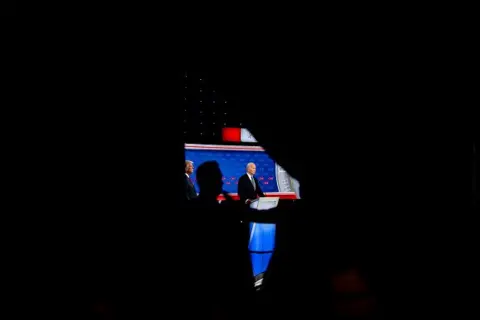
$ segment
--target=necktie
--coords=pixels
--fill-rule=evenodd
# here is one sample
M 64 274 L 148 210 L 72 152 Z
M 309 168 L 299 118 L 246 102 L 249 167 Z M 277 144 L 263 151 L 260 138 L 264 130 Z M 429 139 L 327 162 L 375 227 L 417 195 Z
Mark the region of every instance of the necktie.
M 253 177 L 252 175 L 251 180 L 252 184 L 255 192 L 256 189 L 256 185 Z

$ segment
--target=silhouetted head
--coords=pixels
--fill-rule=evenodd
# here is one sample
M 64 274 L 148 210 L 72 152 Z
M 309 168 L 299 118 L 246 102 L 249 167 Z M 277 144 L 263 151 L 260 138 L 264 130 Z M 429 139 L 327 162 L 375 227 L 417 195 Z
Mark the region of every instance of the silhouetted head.
M 200 189 L 200 196 L 205 197 L 217 197 L 222 191 L 223 183 L 222 178 L 223 176 L 219 166 L 218 162 L 214 161 L 207 161 L 202 164 L 197 168 L 196 175 L 196 179 Z

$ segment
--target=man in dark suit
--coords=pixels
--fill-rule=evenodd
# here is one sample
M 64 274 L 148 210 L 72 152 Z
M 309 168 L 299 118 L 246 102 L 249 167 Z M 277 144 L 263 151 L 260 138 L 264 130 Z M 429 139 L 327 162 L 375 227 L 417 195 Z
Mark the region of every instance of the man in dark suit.
M 257 179 L 254 176 L 256 172 L 256 165 L 253 163 L 248 163 L 246 170 L 247 172 L 239 178 L 238 185 L 238 194 L 241 202 L 248 204 L 253 200 L 257 199 L 259 197 L 263 197 L 265 196 L 261 189 Z
M 190 177 L 190 176 L 193 172 L 194 171 L 193 162 L 189 160 L 185 160 L 185 169 L 184 186 L 186 199 L 189 200 L 197 198 L 197 191 L 196 193 L 195 187 Z

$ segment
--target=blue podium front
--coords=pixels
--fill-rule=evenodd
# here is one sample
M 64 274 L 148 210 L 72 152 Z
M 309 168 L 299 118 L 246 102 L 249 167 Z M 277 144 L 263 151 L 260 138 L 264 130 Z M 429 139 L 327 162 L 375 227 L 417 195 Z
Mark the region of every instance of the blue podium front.
M 266 271 L 274 250 L 275 248 L 275 238 L 276 226 L 275 224 L 261 223 L 251 222 L 250 227 L 249 250 L 251 258 L 254 276 L 256 277 L 260 275 Z

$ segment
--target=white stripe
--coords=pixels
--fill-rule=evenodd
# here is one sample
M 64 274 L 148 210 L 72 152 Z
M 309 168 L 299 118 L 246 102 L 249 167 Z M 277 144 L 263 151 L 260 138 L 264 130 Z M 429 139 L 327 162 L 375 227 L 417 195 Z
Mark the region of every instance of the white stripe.
M 265 151 L 262 147 L 258 146 L 253 146 L 231 145 L 220 145 L 198 144 L 185 144 L 185 149 L 190 150 L 215 150 L 236 151 Z
M 249 243 L 249 247 L 252 240 L 253 235 L 256 227 L 256 223 L 253 223 L 253 224 L 250 236 Z

